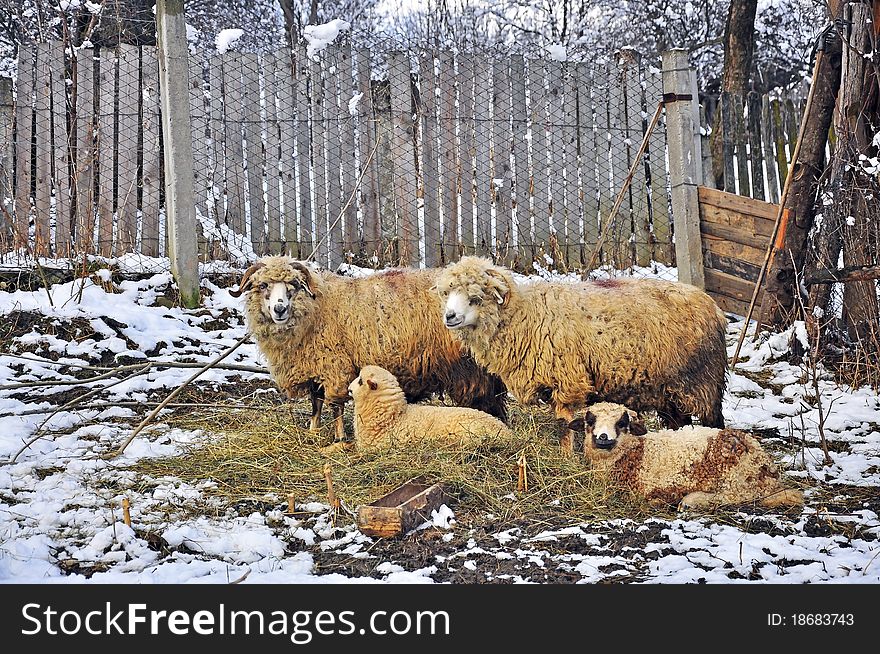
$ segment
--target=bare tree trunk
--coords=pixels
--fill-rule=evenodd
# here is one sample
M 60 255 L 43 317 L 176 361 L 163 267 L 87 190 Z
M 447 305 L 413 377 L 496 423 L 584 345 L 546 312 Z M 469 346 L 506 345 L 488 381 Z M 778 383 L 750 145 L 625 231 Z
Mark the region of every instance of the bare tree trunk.
M 285 31 L 287 35 L 289 45 L 295 49 L 302 37 L 302 26 L 299 14 L 293 7 L 293 0 L 279 0 L 280 7 L 284 18 L 285 26 Z
M 849 35 L 848 44 L 843 53 L 843 68 L 840 98 L 838 105 L 839 125 L 837 131 L 842 151 L 850 166 L 857 166 L 859 155 L 866 154 L 871 142 L 866 118 L 865 107 L 871 85 L 866 76 L 871 49 L 871 38 L 869 24 L 872 9 L 862 4 L 851 4 L 850 8 Z M 844 246 L 844 266 L 854 266 L 874 263 L 876 227 L 869 222 L 865 195 L 859 191 L 851 172 L 849 193 L 858 193 L 854 203 L 854 210 L 842 226 Z M 855 342 L 868 338 L 875 332 L 878 319 L 878 305 L 876 285 L 873 281 L 847 283 L 844 288 L 844 319 L 849 338 Z
M 754 48 L 754 28 L 757 4 L 757 0 L 731 0 L 726 24 L 724 42 L 724 62 L 721 91 L 735 93 L 744 97 L 748 91 Z M 721 112 L 716 111 L 710 141 L 712 156 L 712 169 L 716 188 L 724 188 L 724 167 L 722 143 Z
M 768 312 L 768 322 L 780 326 L 787 324 L 794 317 L 796 271 L 800 271 L 803 266 L 809 232 L 813 225 L 819 178 L 822 174 L 826 146 L 840 81 L 840 40 L 828 36 L 822 56 L 818 59 L 810 113 L 802 119 L 806 121 L 798 162 L 793 162 L 790 185 L 784 205 L 790 216 L 783 238 L 781 251 L 777 252 L 768 271 L 765 295 Z

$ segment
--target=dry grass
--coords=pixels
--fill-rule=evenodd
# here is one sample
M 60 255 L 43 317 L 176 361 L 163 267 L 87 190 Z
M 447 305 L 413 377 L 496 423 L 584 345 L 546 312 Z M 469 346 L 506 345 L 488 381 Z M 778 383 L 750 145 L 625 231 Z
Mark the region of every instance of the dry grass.
M 658 514 L 639 499 L 609 485 L 604 477 L 590 471 L 579 457 L 564 457 L 557 448 L 556 424 L 547 409 L 510 406 L 514 439 L 491 439 L 466 449 L 443 447 L 428 443 L 407 449 L 363 453 L 344 452 L 325 457 L 318 449 L 329 442 L 329 425 L 319 434 L 309 433 L 306 402 L 258 406 L 253 409 L 230 411 L 210 415 L 200 411 L 165 421 L 172 426 L 187 429 L 201 429 L 216 437 L 210 443 L 179 457 L 147 460 L 138 464 L 137 471 L 151 476 L 170 475 L 192 482 L 210 479 L 218 484 L 215 492 L 231 504 L 246 499 L 259 499 L 271 494 L 283 499 L 291 492 L 298 502 L 328 500 L 322 467 L 330 461 L 336 493 L 348 508 L 372 501 L 414 476 L 423 476 L 430 480 L 444 482 L 458 514 L 469 513 L 479 517 L 491 512 L 498 520 L 541 524 L 560 519 L 583 521 L 625 517 L 635 519 Z M 524 452 L 527 464 L 528 490 L 517 491 L 518 461 Z

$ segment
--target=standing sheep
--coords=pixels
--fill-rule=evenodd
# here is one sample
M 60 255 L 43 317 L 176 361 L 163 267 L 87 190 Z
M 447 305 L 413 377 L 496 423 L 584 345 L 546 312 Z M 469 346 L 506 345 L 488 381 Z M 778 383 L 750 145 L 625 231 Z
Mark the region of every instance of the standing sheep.
M 557 283 L 517 284 L 509 271 L 484 258 L 466 257 L 442 270 L 437 286 L 446 326 L 471 352 L 478 363 L 500 377 L 514 396 L 524 404 L 547 399 L 567 426 L 576 410 L 590 401 L 603 400 L 624 403 L 640 411 L 655 409 L 670 427 L 689 423 L 691 413 L 708 426 L 723 427 L 721 403 L 726 381 L 726 318 L 709 295 L 690 285 L 654 280 L 615 279 L 573 285 Z M 565 451 L 572 451 L 572 434 L 567 430 L 560 443 Z
M 584 432 L 584 457 L 595 467 L 608 473 L 613 480 L 653 501 L 676 505 L 682 508 L 709 509 L 725 504 L 756 502 L 767 507 L 804 504 L 801 491 L 786 488 L 781 484 L 779 472 L 773 461 L 755 438 L 743 431 L 705 427 L 685 427 L 679 430 L 664 430 L 648 433 L 630 410 L 620 404 L 600 403 L 591 405 L 584 418 L 575 419 L 570 425 L 573 430 Z
M 449 334 L 436 312 L 436 300 L 430 289 L 436 281 L 439 270 L 395 270 L 355 280 L 330 273 L 318 273 L 287 256 L 264 257 L 245 272 L 233 297 L 247 292 L 246 313 L 249 327 L 277 385 L 291 396 L 307 393 L 312 399 L 311 429 L 317 428 L 324 399 L 333 406 L 337 441 L 345 437 L 341 413 L 348 396 L 348 386 L 364 365 L 381 365 L 393 373 L 411 402 L 435 393 L 446 392 L 456 404 L 478 408 L 504 419 L 506 390 L 498 378 L 484 371 Z
M 510 436 L 511 432 L 504 423 L 489 414 L 470 408 L 407 404 L 403 391 L 395 377 L 389 371 L 377 366 L 365 366 L 349 387 L 354 403 L 354 425 L 355 445 L 357 449 L 366 449 L 432 440 L 453 444 L 465 444 L 484 437 L 501 436 Z

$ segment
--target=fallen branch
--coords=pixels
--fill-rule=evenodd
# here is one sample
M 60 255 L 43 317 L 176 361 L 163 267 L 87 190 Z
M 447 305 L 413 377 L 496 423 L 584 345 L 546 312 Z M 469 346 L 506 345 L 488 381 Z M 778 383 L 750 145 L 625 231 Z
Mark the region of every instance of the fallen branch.
M 821 268 L 808 275 L 804 276 L 803 281 L 805 285 L 844 283 L 860 281 L 872 281 L 880 278 L 880 265 L 859 265 L 836 269 Z
M 241 346 L 250 336 L 250 334 L 245 334 L 236 343 L 200 369 L 180 386 L 173 391 L 136 427 L 132 433 L 120 446 L 117 450 L 104 456 L 103 458 L 113 458 L 122 454 L 129 444 L 158 413 L 192 382 L 209 369 L 213 368 L 218 363 L 224 359 Z

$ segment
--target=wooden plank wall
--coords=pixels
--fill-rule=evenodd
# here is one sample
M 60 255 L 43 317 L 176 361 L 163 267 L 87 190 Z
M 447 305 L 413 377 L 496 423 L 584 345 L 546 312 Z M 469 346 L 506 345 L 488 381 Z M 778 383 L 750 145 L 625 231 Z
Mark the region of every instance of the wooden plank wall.
M 772 233 L 778 205 L 701 186 L 698 191 L 706 289 L 723 310 L 744 315 L 747 311 Z
M 583 63 L 443 52 L 369 52 L 342 44 L 329 47 L 310 61 L 301 50 L 254 54 L 233 51 L 190 59 L 190 103 L 193 132 L 195 199 L 201 230 L 200 258 L 243 260 L 282 251 L 336 269 L 341 263 L 439 265 L 473 252 L 529 270 L 533 260 L 564 269 L 580 268 L 590 258 L 662 91 L 656 63 L 631 57 L 625 62 Z M 21 49 L 15 122 L 15 231 L 19 245 L 29 244 L 28 226 L 36 224 L 38 250 L 55 255 L 87 251 L 112 256 L 133 252 L 163 256 L 161 132 L 156 52 L 153 47 L 78 51 L 73 62 L 57 43 Z M 665 133 L 661 121 L 596 264 L 623 270 L 654 261 L 674 265 L 665 158 Z M 779 115 L 780 133 L 787 134 L 786 104 L 760 104 L 762 117 Z M 762 140 L 763 157 L 779 152 Z

